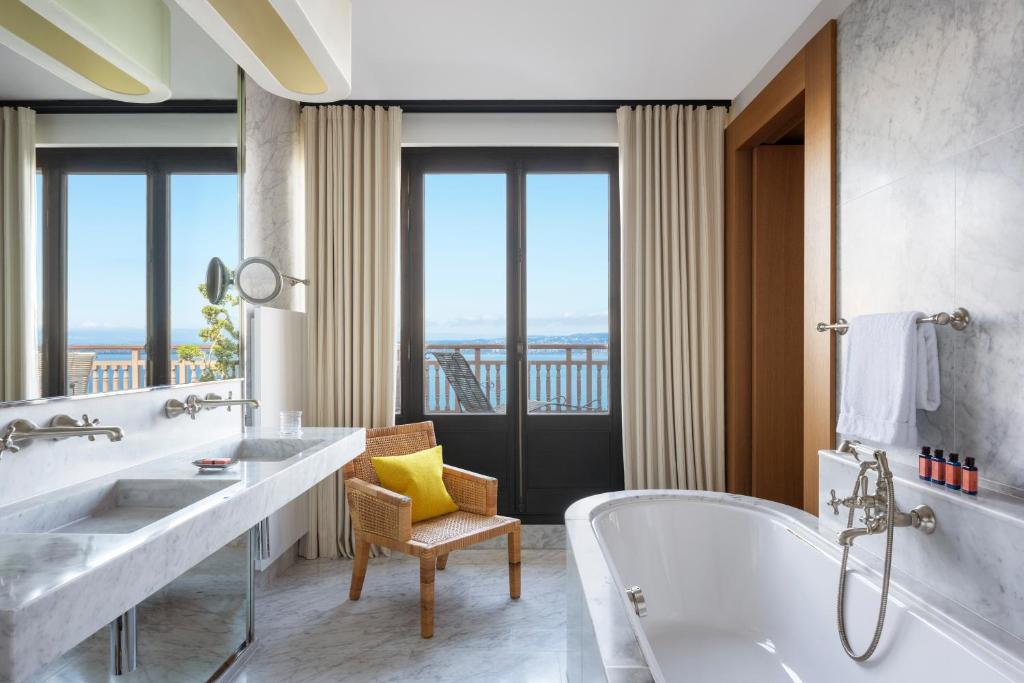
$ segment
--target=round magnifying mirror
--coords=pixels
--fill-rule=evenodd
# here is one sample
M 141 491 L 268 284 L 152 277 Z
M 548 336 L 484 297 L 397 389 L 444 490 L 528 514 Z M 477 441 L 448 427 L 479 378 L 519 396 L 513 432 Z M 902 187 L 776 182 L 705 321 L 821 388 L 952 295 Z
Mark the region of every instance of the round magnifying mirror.
M 282 277 L 280 271 L 267 259 L 260 257 L 253 257 L 243 260 L 239 265 L 235 274 L 235 284 L 241 297 L 251 304 L 267 304 L 278 296 L 282 288 Z
M 206 282 L 207 298 L 209 302 L 214 305 L 219 305 L 224 299 L 232 282 L 230 270 L 227 267 L 218 257 L 214 257 L 209 262 L 206 275 Z

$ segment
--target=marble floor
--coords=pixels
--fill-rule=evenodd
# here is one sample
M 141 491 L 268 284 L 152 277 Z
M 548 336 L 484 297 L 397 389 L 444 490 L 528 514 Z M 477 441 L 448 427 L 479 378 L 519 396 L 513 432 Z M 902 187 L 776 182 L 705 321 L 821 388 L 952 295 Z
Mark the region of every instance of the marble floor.
M 347 599 L 352 562 L 343 560 L 298 561 L 259 593 L 257 604 L 258 645 L 235 681 L 242 683 L 426 682 L 557 683 L 565 680 L 565 552 L 557 549 L 523 549 L 522 599 L 513 602 L 508 595 L 506 553 L 505 549 L 468 549 L 451 555 L 446 571 L 437 572 L 435 636 L 429 640 L 420 639 L 418 620 L 418 561 L 402 555 L 371 559 L 361 599 L 353 603 Z

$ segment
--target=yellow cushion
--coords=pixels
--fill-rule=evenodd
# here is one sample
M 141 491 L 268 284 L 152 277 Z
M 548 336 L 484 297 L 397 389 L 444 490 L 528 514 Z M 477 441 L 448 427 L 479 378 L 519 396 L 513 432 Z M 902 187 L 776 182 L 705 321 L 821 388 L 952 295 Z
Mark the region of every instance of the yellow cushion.
M 442 478 L 443 463 L 441 445 L 433 448 L 406 455 L 381 457 L 375 457 L 371 459 L 382 487 L 409 497 L 412 501 L 411 517 L 413 523 L 456 511 L 459 509 L 447 491 Z

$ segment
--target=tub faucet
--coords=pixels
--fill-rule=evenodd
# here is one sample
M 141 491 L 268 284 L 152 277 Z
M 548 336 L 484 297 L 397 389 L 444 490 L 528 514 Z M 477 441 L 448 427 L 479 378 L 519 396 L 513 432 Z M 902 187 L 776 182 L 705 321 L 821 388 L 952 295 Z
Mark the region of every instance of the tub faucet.
M 839 636 L 843 649 L 852 660 L 862 662 L 870 658 L 879 644 L 883 629 L 891 574 L 894 533 L 895 527 L 910 526 L 929 534 L 934 531 L 936 523 L 933 511 L 926 505 L 919 505 L 908 513 L 900 512 L 896 506 L 892 475 L 885 451 L 866 446 L 856 441 L 846 440 L 839 446 L 839 452 L 852 455 L 861 465 L 851 495 L 840 499 L 833 488 L 829 504 L 837 516 L 841 505 L 849 510 L 846 528 L 838 534 L 837 541 L 843 547 L 837 598 L 837 623 Z M 848 638 L 845 616 L 845 593 L 849 553 L 855 538 L 883 532 L 885 536 L 885 553 L 879 607 L 873 638 L 865 650 L 860 653 L 854 651 Z M 876 472 L 876 486 L 873 494 L 868 493 L 870 471 Z M 856 509 L 863 510 L 862 527 L 853 527 Z M 869 459 L 862 461 L 861 455 Z
M 893 501 L 893 509 L 889 511 L 889 496 L 892 489 L 893 476 L 889 466 L 886 451 L 868 447 L 855 441 L 843 441 L 838 451 L 853 455 L 860 463 L 854 494 L 845 498 L 838 498 L 835 489 L 830 490 L 831 498 L 828 504 L 833 508 L 834 514 L 838 515 L 841 506 L 852 510 L 863 510 L 863 527 L 853 527 L 845 529 L 838 534 L 837 542 L 843 546 L 850 546 L 857 537 L 886 532 L 889 527 L 913 527 L 929 534 L 935 530 L 935 514 L 928 505 L 920 505 L 907 512 L 900 511 Z M 872 471 L 877 472 L 874 494 L 868 494 L 869 483 L 867 474 Z M 860 461 L 860 455 L 868 456 L 870 460 Z

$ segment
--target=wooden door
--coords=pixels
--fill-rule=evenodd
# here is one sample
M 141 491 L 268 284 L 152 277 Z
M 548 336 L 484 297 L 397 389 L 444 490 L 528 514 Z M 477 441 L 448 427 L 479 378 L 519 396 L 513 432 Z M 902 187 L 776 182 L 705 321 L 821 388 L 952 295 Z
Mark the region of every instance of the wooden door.
M 803 505 L 803 404 L 804 172 L 804 145 L 763 145 L 753 149 L 752 296 L 752 495 L 798 507 Z

